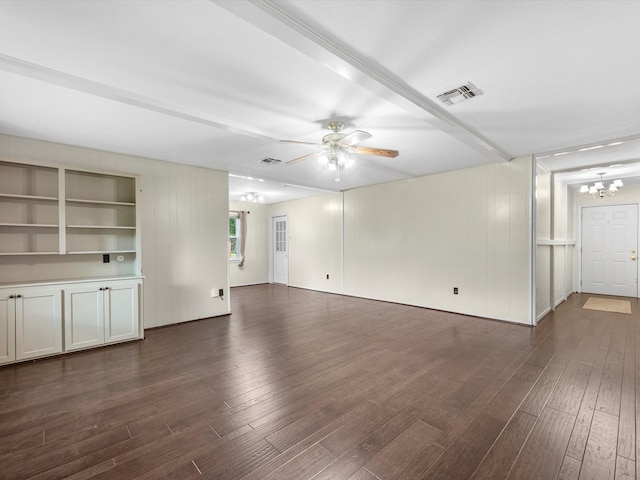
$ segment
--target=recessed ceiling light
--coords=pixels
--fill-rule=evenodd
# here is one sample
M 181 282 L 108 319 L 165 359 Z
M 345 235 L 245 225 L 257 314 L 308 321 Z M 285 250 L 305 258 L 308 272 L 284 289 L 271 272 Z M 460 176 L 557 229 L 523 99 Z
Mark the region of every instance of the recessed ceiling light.
M 255 180 L 261 182 L 265 181 L 262 179 L 257 179 L 253 177 L 235 174 L 229 173 L 229 177 L 238 178 L 246 180 Z
M 579 149 L 578 151 L 582 152 L 585 151 L 593 150 L 597 149 L 602 148 L 605 146 L 603 145 L 597 145 L 595 146 L 587 147 Z

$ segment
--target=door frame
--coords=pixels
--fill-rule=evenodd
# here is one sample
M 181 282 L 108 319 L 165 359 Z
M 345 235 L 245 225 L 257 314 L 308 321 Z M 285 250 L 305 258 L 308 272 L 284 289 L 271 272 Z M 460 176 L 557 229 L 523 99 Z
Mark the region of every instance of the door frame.
M 583 226 L 583 209 L 595 207 L 598 205 L 580 205 L 578 209 L 578 216 L 576 224 L 577 228 L 576 234 L 577 236 L 577 241 L 576 256 L 574 260 L 576 264 L 574 270 L 576 274 L 575 282 L 577 293 L 583 293 L 582 286 L 582 256 L 583 240 L 582 236 Z M 601 206 L 610 206 L 612 207 L 624 205 L 636 205 L 638 209 L 638 247 L 640 251 L 640 203 L 630 202 L 624 202 L 622 203 L 608 203 Z M 640 258 L 636 262 L 636 273 L 638 281 L 636 288 L 636 298 L 640 298 Z M 626 297 L 630 299 L 635 297 Z
M 274 283 L 274 251 L 275 247 L 274 242 L 274 218 L 284 217 L 287 223 L 287 236 L 289 237 L 289 231 L 288 213 L 281 213 L 279 214 L 271 214 L 269 222 L 269 253 L 268 276 L 269 283 L 272 284 Z M 289 238 L 287 238 L 287 269 L 288 271 L 289 259 L 289 255 L 290 245 Z M 289 284 L 289 275 L 287 275 L 287 287 Z

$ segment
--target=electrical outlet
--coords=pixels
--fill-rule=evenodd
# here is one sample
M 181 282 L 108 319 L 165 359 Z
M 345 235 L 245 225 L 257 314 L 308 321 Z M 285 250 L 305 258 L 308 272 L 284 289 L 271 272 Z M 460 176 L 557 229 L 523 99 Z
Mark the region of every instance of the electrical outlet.
M 326 274 L 326 279 L 329 280 L 329 274 Z
M 219 297 L 223 297 L 224 293 L 224 290 L 223 289 L 219 289 L 218 291 L 218 295 Z
M 215 298 L 217 296 L 216 293 L 215 289 L 213 288 L 212 287 L 210 294 L 212 298 Z
M 110 255 L 108 254 L 103 254 L 103 263 L 110 263 Z
M 458 287 L 454 287 L 453 289 L 453 293 L 454 295 L 458 295 Z

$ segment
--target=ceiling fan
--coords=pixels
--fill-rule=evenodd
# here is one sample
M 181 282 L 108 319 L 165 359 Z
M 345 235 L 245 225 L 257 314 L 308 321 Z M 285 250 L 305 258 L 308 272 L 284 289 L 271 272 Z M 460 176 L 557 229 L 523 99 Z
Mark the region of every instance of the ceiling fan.
M 328 170 L 336 172 L 335 181 L 340 182 L 339 171 L 348 167 L 354 162 L 349 154 L 359 154 L 379 156 L 393 158 L 397 157 L 399 153 L 397 150 L 393 150 L 362 146 L 358 146 L 359 143 L 366 140 L 373 135 L 366 132 L 359 130 L 354 131 L 348 134 L 340 133 L 344 126 L 344 123 L 339 121 L 330 121 L 327 126 L 332 132 L 326 135 L 322 139 L 322 143 L 314 143 L 289 140 L 281 140 L 282 143 L 291 143 L 309 146 L 319 150 L 286 162 L 288 166 L 311 158 L 318 158 L 321 162 Z

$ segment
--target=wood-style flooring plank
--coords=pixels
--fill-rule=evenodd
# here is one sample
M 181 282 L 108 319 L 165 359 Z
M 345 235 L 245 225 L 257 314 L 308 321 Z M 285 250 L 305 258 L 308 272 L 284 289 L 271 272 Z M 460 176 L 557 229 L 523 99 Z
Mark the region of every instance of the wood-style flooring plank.
M 620 456 L 617 457 L 616 465 L 615 480 L 636 480 L 636 462 Z
M 625 338 L 626 342 L 624 354 L 624 359 L 619 421 L 617 452 L 619 456 L 635 461 L 636 440 L 635 435 L 636 408 L 635 395 L 636 386 L 635 371 L 635 340 L 634 329 L 630 328 L 633 324 L 627 326 Z
M 511 480 L 551 479 L 556 477 L 560 469 L 564 456 L 565 451 L 575 419 L 573 415 L 547 407 L 543 411 L 533 429 L 522 450 L 516 460 L 507 478 Z
M 593 416 L 595 409 L 599 391 L 605 362 L 607 354 L 607 349 L 599 349 L 593 367 L 582 401 L 571 436 L 566 454 L 581 461 L 583 457 L 592 423 Z
M 580 472 L 581 465 L 581 461 L 569 456 L 565 456 L 563 460 L 557 480 L 578 480 Z
M 405 470 L 418 459 L 424 455 L 424 451 L 436 443 L 439 432 L 438 430 L 420 421 L 416 421 L 392 442 L 371 458 L 364 466 L 367 470 L 375 475 L 382 480 L 395 479 Z
M 596 411 L 595 410 L 582 464 L 580 476 L 580 480 L 614 480 L 615 476 L 616 464 L 617 457 L 616 452 L 616 444 L 618 433 L 618 418 L 607 413 Z
M 520 411 L 518 411 L 509 422 L 502 433 L 487 453 L 471 476 L 470 480 L 501 480 L 505 478 L 538 419 L 534 416 Z
M 573 415 L 577 415 L 581 404 L 590 374 L 592 370 L 592 365 L 576 362 L 570 362 L 564 371 L 548 401 L 547 406 Z

